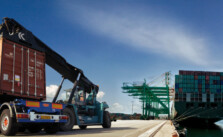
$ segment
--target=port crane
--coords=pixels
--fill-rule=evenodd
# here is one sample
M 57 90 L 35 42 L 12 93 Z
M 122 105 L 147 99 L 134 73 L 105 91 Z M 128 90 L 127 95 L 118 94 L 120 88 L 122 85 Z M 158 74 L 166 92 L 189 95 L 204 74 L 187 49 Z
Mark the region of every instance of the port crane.
M 170 116 L 170 112 L 169 108 L 170 103 L 168 102 L 173 99 L 170 95 L 172 91 L 170 87 L 169 89 L 170 72 L 167 72 L 155 78 L 151 81 L 148 84 L 145 79 L 144 82 L 135 82 L 131 83 L 127 82 L 123 83 L 122 90 L 123 88 L 123 93 L 127 93 L 129 96 L 133 96 L 133 98 L 139 99 L 142 104 L 142 119 L 149 119 L 158 118 L 158 115 L 161 114 L 168 114 L 168 118 Z M 165 86 L 160 86 L 161 82 L 162 83 L 165 82 Z M 158 86 L 153 86 L 155 85 L 160 85 Z

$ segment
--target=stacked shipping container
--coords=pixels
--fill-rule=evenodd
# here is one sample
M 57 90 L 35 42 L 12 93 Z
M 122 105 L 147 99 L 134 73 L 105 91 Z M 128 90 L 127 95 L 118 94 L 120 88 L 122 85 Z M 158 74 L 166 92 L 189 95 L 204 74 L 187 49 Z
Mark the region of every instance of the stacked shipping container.
M 223 86 L 223 72 L 215 72 L 195 71 L 184 71 L 180 70 L 179 73 L 179 75 L 175 75 L 175 89 L 176 95 L 175 97 L 176 101 L 180 101 L 193 102 L 197 101 L 200 102 L 222 102 Z

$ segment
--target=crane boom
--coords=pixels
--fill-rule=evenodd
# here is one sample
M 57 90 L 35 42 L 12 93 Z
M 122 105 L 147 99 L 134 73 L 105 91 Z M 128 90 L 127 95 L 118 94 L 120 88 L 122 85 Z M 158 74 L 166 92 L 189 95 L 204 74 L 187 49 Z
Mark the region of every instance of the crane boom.
M 46 57 L 46 64 L 48 65 L 59 73 L 66 79 L 74 83 L 77 78 L 79 73 L 81 73 L 81 76 L 79 82 L 86 90 L 89 89 L 96 86 L 84 75 L 82 70 L 68 63 L 63 57 L 53 50 L 43 42 L 31 32 L 21 25 L 18 22 L 11 18 L 3 18 L 3 22 L 0 26 L 0 36 L 1 36 L 7 39 L 16 43 L 21 44 L 28 47 L 36 50 L 42 52 L 44 52 Z

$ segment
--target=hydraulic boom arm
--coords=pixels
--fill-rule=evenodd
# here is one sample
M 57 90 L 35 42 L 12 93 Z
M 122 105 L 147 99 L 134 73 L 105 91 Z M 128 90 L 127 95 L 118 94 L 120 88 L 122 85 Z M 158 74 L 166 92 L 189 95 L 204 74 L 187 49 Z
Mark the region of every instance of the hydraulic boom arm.
M 91 88 L 96 86 L 89 80 L 89 79 L 85 77 L 82 70 L 69 64 L 64 58 L 49 47 L 29 31 L 13 19 L 9 18 L 5 18 L 4 17 L 3 22 L 0 26 L 0 36 L 1 36 L 9 40 L 23 45 L 28 47 L 45 53 L 46 57 L 46 64 L 53 68 L 55 70 L 59 73 L 66 79 L 70 80 L 73 84 L 75 82 L 80 72 L 81 76 L 79 80 L 79 84 L 81 84 L 87 91 L 91 89 Z

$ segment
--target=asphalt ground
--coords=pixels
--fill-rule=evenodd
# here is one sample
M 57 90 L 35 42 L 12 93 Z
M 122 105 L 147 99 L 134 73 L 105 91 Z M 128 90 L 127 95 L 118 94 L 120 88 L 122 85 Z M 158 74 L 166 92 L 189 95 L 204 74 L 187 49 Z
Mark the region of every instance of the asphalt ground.
M 26 131 L 22 133 L 17 133 L 16 137 L 17 136 L 28 136 L 41 137 L 45 136 L 60 137 L 136 137 L 141 135 L 144 133 L 149 131 L 149 130 L 162 123 L 164 123 L 165 120 L 117 120 L 116 122 L 112 122 L 112 127 L 108 129 L 104 128 L 101 127 L 103 126 L 88 126 L 87 129 L 83 130 L 79 129 L 79 127 L 75 125 L 72 131 L 64 132 L 58 132 L 55 134 L 47 134 L 43 131 L 42 131 L 38 133 L 31 133 L 27 131 Z

